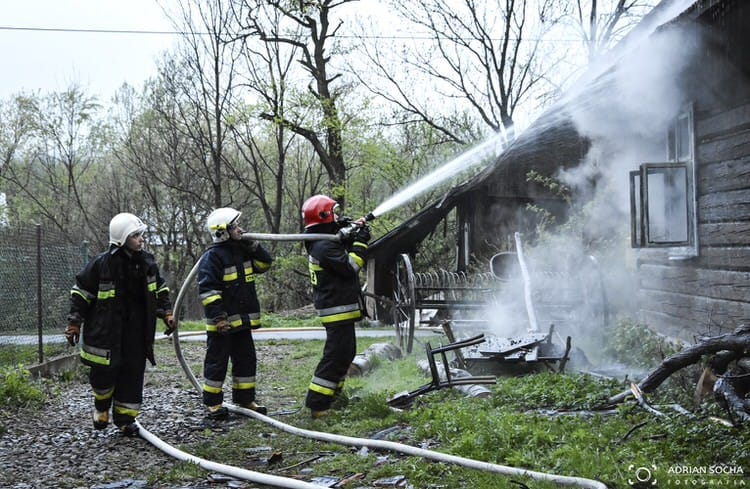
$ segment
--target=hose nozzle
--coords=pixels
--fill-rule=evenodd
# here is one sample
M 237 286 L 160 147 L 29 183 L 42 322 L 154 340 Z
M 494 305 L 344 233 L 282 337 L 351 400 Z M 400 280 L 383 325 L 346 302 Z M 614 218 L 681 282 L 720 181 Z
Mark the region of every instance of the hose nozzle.
M 363 218 L 365 222 L 368 222 L 373 220 L 377 217 L 371 212 L 370 212 Z

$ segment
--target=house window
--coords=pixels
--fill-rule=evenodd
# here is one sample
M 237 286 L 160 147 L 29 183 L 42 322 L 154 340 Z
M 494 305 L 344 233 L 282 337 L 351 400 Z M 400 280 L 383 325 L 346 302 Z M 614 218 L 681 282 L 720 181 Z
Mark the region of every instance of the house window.
M 671 259 L 680 259 L 693 257 L 698 255 L 696 207 L 693 114 L 691 106 L 678 115 L 670 126 L 666 138 L 666 162 L 658 163 L 642 163 L 638 170 L 630 172 L 631 206 L 631 245 L 636 248 L 666 248 Z

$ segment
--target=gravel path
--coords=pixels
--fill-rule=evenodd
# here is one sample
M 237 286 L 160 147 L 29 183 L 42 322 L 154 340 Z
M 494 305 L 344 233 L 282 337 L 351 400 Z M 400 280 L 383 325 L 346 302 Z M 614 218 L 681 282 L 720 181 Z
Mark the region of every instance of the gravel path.
M 177 462 L 140 437 L 125 438 L 112 426 L 102 431 L 93 430 L 91 418 L 93 403 L 89 386 L 84 376 L 77 380 L 59 385 L 61 391 L 39 410 L 0 411 L 0 424 L 6 431 L 0 430 L 0 488 L 35 489 L 60 488 L 93 489 L 156 488 L 162 489 L 187 488 L 260 487 L 256 484 L 237 481 L 216 481 L 216 474 L 205 473 L 196 480 L 176 486 L 157 486 L 146 483 L 150 475 L 168 470 Z M 138 418 L 143 427 L 174 447 L 199 441 L 211 435 L 207 425 L 199 395 L 193 388 L 180 368 L 171 345 L 157 347 L 157 366 L 147 368 L 142 411 Z M 189 365 L 200 365 L 204 347 L 203 343 L 180 344 Z M 233 416 L 218 428 L 225 429 L 248 420 Z M 258 352 L 261 362 L 264 349 L 259 347 Z

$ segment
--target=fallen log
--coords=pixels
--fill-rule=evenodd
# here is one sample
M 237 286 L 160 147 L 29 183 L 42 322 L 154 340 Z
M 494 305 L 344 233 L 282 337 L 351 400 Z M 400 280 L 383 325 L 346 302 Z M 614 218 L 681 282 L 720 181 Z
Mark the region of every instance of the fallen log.
M 372 370 L 379 360 L 393 361 L 402 357 L 402 353 L 399 347 L 389 343 L 374 343 L 360 354 L 356 355 L 349 367 L 347 375 L 353 377 L 362 376 Z
M 738 358 L 747 356 L 750 349 L 750 326 L 742 325 L 732 333 L 712 337 L 702 338 L 700 343 L 690 346 L 665 360 L 644 379 L 636 385 L 643 394 L 652 392 L 676 371 L 698 362 L 705 355 L 728 351 L 732 353 L 729 357 Z M 634 393 L 630 388 L 606 400 L 610 404 L 617 404 L 622 402 Z M 728 364 L 728 358 L 723 358 L 723 364 Z
M 491 391 L 482 385 L 478 384 L 466 384 L 464 385 L 456 385 L 452 387 L 469 397 L 476 398 L 485 398 L 491 396 Z M 457 379 L 471 377 L 470 373 L 461 369 L 450 368 L 450 374 L 452 378 Z M 431 370 L 428 361 L 424 360 L 419 360 L 418 366 L 422 372 L 430 374 Z M 442 378 L 446 378 L 445 368 L 441 365 L 437 364 L 438 375 Z
M 729 414 L 733 425 L 738 426 L 750 420 L 750 414 L 748 414 L 744 399 L 744 393 L 738 393 L 734 383 L 729 378 L 720 377 L 716 382 L 714 386 L 715 397 L 719 403 Z

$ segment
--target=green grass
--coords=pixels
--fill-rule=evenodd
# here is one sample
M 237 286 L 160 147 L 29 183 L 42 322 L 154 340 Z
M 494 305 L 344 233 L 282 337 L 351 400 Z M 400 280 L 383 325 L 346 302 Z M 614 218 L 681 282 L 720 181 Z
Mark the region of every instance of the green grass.
M 262 313 L 262 328 L 281 328 L 320 327 L 321 325 L 316 314 L 313 313 L 305 315 L 291 316 L 273 313 Z M 187 321 L 180 321 L 179 326 L 180 330 L 184 332 L 201 331 L 205 331 L 205 321 Z
M 652 477 L 673 484 L 685 481 L 668 472 L 675 467 L 711 467 L 722 463 L 749 471 L 750 435 L 747 430 L 724 427 L 709 417 L 723 414 L 711 400 L 690 417 L 665 407 L 681 394 L 672 387 L 648 396 L 650 401 L 667 415 L 658 418 L 627 402 L 610 411 L 595 411 L 608 397 L 625 389 L 627 385 L 586 375 L 543 373 L 498 379 L 487 399 L 467 398 L 455 390 L 443 389 L 421 396 L 408 411 L 391 410 L 386 401 L 398 392 L 415 389 L 429 381 L 415 366 L 419 353 L 393 362 L 380 361 L 375 370 L 360 378 L 348 378 L 345 391 L 354 401 L 324 420 L 311 420 L 306 410 L 277 419 L 296 427 L 361 438 L 393 430 L 385 439 L 489 463 L 604 481 L 610 488 L 628 487 L 637 467 L 655 467 Z M 413 487 L 488 488 L 519 488 L 519 483 L 536 488 L 551 488 L 555 485 L 521 477 L 511 477 L 393 452 L 360 449 L 336 444 L 315 442 L 250 421 L 224 434 L 216 434 L 202 444 L 182 448 L 203 457 L 236 465 L 249 463 L 244 449 L 269 443 L 275 452 L 283 454 L 283 463 L 262 470 L 284 476 L 296 475 L 298 470 L 280 470 L 310 457 L 310 453 L 331 452 L 305 466 L 313 470 L 303 478 L 328 476 L 342 478 L 357 473 L 365 474 L 359 485 L 372 487 L 376 480 L 402 474 Z M 302 398 L 323 344 L 319 341 L 295 342 L 279 341 L 267 346 L 271 348 L 293 345 L 293 353 L 260 368 L 261 390 L 275 391 Z M 737 477 L 714 475 L 708 483 L 735 483 Z M 368 338 L 358 340 L 359 352 L 380 339 Z M 263 372 L 271 369 L 280 374 L 271 379 Z
M 688 408 L 690 382 L 667 382 L 647 396 L 649 403 L 662 411 L 664 416 L 654 416 L 629 401 L 609 410 L 600 410 L 607 398 L 628 388 L 627 383 L 580 374 L 539 373 L 499 378 L 487 398 L 468 398 L 454 389 L 435 390 L 419 397 L 407 411 L 390 409 L 386 401 L 400 392 L 414 390 L 430 380 L 415 365 L 425 354 L 418 346 L 412 355 L 395 361 L 377 361 L 373 370 L 363 376 L 347 378 L 345 392 L 351 399 L 350 403 L 327 418 L 312 421 L 307 410 L 289 409 L 301 406 L 312 372 L 322 352 L 323 341 L 265 340 L 257 344 L 266 359 L 258 365 L 259 397 L 280 421 L 299 428 L 361 438 L 378 438 L 470 459 L 505 466 L 599 480 L 611 488 L 632 487 L 638 467 L 651 470 L 651 479 L 640 487 L 686 486 L 696 479 L 704 485 L 736 487 L 748 480 L 727 474 L 687 478 L 674 474 L 675 468 L 690 467 L 706 470 L 720 464 L 750 473 L 750 431 L 745 428 L 732 428 L 716 422 L 714 417 L 726 418 L 726 413 L 710 398 L 688 416 L 669 407 L 676 402 Z M 361 473 L 363 478 L 350 486 L 373 487 L 378 479 L 403 475 L 413 488 L 462 488 L 483 489 L 527 487 L 549 489 L 557 486 L 525 477 L 503 475 L 390 451 L 363 448 L 317 441 L 288 433 L 250 419 L 224 431 L 206 430 L 201 441 L 177 448 L 210 460 L 287 477 L 345 477 Z M 150 474 L 148 481 L 156 486 L 205 478 L 205 473 L 191 464 L 179 463 L 166 472 Z M 10 384 L 14 397 L 30 396 L 28 402 L 35 402 L 34 381 L 23 376 L 14 378 Z M 282 457 L 279 463 L 267 466 L 266 459 L 271 454 L 250 455 L 247 449 L 266 445 Z M 173 353 L 168 342 L 157 342 L 157 357 L 163 364 Z M 375 343 L 387 340 L 380 338 L 358 338 L 358 352 Z M 174 376 L 181 376 L 175 363 Z
M 0 407 L 10 410 L 25 407 L 32 407 L 41 406 L 47 398 L 44 385 L 46 381 L 42 379 L 33 379 L 29 371 L 21 366 L 11 367 L 5 367 L 0 370 Z
M 39 364 L 39 353 L 37 344 L 30 344 L 18 345 L 12 344 L 3 339 L 0 343 L 0 367 L 21 365 L 28 366 Z M 44 345 L 42 352 L 43 358 L 46 360 L 72 352 L 72 349 L 65 343 L 53 344 Z M 36 334 L 33 338 L 36 339 Z

